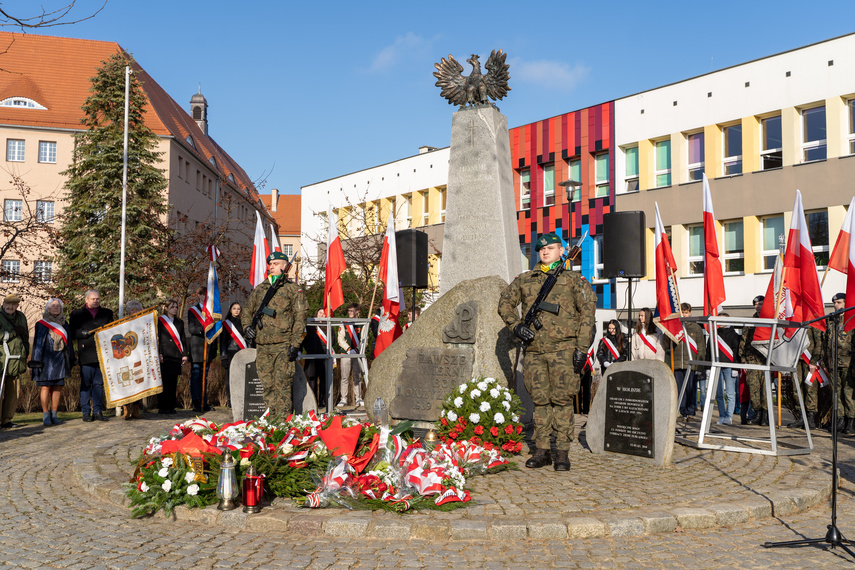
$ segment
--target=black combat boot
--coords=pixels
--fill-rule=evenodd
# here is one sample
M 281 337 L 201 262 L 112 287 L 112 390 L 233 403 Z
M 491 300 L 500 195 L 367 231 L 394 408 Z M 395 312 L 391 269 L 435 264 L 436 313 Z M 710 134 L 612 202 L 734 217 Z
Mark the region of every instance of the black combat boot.
M 853 434 L 853 418 L 846 417 L 844 422 L 844 426 L 840 433 L 844 435 L 849 435 Z
M 755 408 L 754 411 L 754 417 L 747 422 L 747 425 L 758 425 L 756 426 L 762 425 L 762 419 L 764 410 Z
M 817 427 L 818 417 L 818 413 L 816 412 L 809 412 L 808 415 L 808 426 L 812 429 L 816 429 Z
M 803 419 L 799 419 L 798 421 L 788 423 L 787 426 L 788 428 L 799 429 L 804 429 L 805 425 L 805 423 Z M 807 414 L 809 417 L 809 412 Z
M 570 467 L 570 462 L 567 450 L 562 450 L 558 449 L 556 453 L 556 457 L 554 463 L 554 471 L 569 471 Z
M 537 449 L 533 456 L 525 462 L 525 466 L 528 468 L 540 468 L 551 464 L 552 462 L 550 451 L 549 449 L 545 449 L 537 448 Z
M 767 409 L 763 409 L 761 415 L 761 420 L 759 424 L 757 425 L 764 426 L 769 426 L 769 414 Z

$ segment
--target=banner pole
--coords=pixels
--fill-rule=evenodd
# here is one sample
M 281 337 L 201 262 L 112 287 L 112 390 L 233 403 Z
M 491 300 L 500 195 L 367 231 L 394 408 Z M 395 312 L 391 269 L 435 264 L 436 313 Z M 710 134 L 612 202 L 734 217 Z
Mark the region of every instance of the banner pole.
M 208 345 L 207 338 L 204 338 L 205 342 L 203 353 L 202 380 L 202 388 L 201 409 L 203 414 L 205 413 L 206 403 L 206 385 L 207 359 Z

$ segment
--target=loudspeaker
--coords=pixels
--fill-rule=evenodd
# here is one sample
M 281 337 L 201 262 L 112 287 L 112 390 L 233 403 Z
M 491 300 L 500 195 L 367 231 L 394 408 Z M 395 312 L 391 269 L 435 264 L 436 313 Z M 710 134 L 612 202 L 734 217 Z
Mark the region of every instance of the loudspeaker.
M 607 278 L 643 278 L 646 274 L 646 258 L 645 215 L 643 211 L 626 211 L 603 214 L 603 276 Z
M 395 232 L 397 252 L 398 274 L 402 288 L 412 287 L 423 289 L 428 288 L 428 238 L 426 233 L 413 229 L 408 229 Z

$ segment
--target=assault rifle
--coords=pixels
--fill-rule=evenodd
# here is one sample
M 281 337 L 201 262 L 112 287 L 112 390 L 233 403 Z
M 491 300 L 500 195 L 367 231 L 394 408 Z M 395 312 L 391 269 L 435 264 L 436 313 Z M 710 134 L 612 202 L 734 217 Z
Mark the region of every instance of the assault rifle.
M 286 283 L 291 282 L 286 276 L 292 265 L 292 261 L 288 261 L 280 276 L 267 291 L 254 315 L 251 323 L 244 331 L 251 328 L 254 332 L 263 328 L 262 316 L 265 315 L 275 318 L 276 312 L 267 306 L 278 290 Z M 246 338 L 248 348 L 255 348 L 255 335 L 253 334 L 252 339 Z

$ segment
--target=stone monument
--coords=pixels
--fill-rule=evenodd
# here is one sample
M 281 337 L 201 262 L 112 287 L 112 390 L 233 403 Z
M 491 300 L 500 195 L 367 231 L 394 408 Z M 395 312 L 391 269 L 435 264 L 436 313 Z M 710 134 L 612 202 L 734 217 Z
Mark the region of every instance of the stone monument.
M 600 384 L 591 407 L 586 428 L 586 439 L 593 453 L 621 453 L 661 467 L 671 465 L 676 425 L 676 383 L 670 369 L 663 363 L 657 360 L 635 360 L 611 364 Z
M 234 421 L 250 420 L 261 416 L 267 409 L 263 401 L 262 386 L 258 376 L 255 363 L 257 352 L 256 348 L 247 348 L 236 353 L 232 361 L 229 374 L 230 396 Z M 292 400 L 296 414 L 317 409 L 316 400 L 312 390 L 308 388 L 308 383 L 302 367 L 298 362 L 295 367 L 295 372 L 292 384 Z

